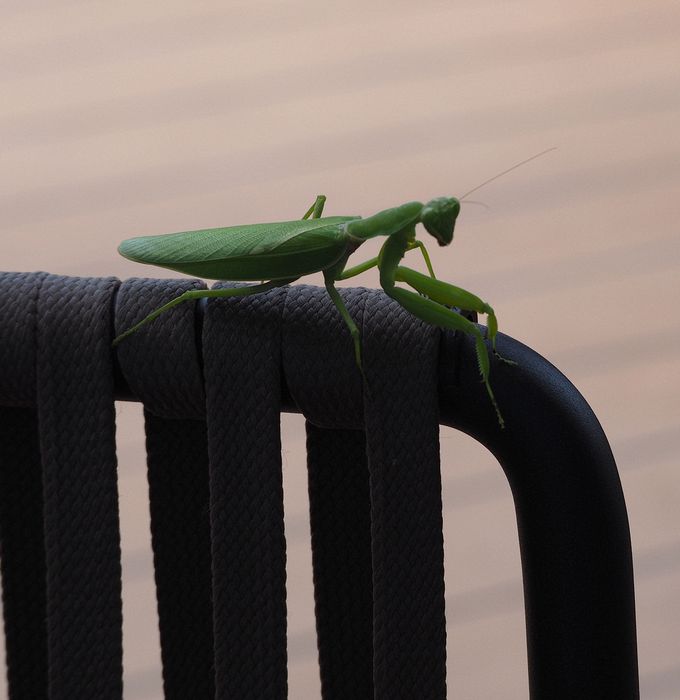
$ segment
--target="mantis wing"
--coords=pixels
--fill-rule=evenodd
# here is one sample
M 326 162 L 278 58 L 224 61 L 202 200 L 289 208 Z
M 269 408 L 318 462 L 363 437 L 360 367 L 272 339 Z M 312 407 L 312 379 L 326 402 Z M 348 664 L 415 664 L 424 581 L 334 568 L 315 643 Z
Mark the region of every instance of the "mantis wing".
M 209 279 L 247 280 L 277 279 L 299 276 L 324 269 L 338 260 L 346 252 L 347 242 L 343 224 L 358 217 L 328 217 L 323 218 L 202 230 L 133 238 L 122 242 L 118 250 L 121 255 L 134 261 L 163 267 Z

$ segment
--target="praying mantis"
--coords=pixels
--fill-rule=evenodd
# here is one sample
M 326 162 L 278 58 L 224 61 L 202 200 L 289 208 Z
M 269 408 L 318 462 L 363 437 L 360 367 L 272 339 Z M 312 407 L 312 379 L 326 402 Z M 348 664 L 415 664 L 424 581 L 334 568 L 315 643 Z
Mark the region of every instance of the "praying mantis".
M 505 424 L 490 384 L 490 359 L 483 334 L 478 326 L 449 307 L 487 315 L 487 333 L 493 352 L 501 359 L 496 350 L 498 324 L 494 309 L 474 293 L 435 278 L 427 248 L 416 236 L 416 226 L 420 223 L 441 247 L 451 244 L 462 199 L 492 180 L 547 152 L 543 151 L 484 182 L 460 197 L 439 197 L 424 203 L 412 201 L 365 218 L 350 216 L 322 217 L 326 197 L 320 194 L 301 220 L 228 227 L 132 238 L 121 242 L 118 252 L 133 261 L 162 267 L 207 279 L 260 282 L 246 287 L 187 291 L 155 310 L 116 338 L 114 345 L 181 303 L 202 298 L 245 297 L 288 284 L 306 275 L 323 272 L 326 290 L 350 332 L 357 366 L 362 369 L 360 333 L 335 286 L 336 281 L 349 279 L 372 268 L 378 268 L 381 286 L 386 294 L 419 319 L 441 328 L 465 333 L 473 338 L 479 371 L 500 426 Z M 350 256 L 365 242 L 376 237 L 386 238 L 378 255 L 354 267 L 346 267 Z M 400 264 L 405 254 L 418 249 L 424 257 L 429 276 Z

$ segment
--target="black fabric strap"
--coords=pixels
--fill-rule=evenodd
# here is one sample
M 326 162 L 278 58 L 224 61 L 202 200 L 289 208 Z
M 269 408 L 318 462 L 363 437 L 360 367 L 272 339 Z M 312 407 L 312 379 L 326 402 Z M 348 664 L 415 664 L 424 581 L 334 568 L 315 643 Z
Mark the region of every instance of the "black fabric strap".
M 363 327 L 364 361 L 369 390 L 365 394 L 365 423 L 370 467 L 374 612 L 374 678 L 376 698 L 394 700 L 443 700 L 446 696 L 446 631 L 445 624 L 442 516 L 437 385 L 439 330 L 419 321 L 383 294 L 375 294 L 371 300 L 371 314 L 366 314 Z
M 326 700 L 373 697 L 373 601 L 371 561 L 369 476 L 365 436 L 362 427 L 361 377 L 354 362 L 353 347 L 345 325 L 324 289 L 300 285 L 290 288 L 286 301 L 283 342 L 283 360 L 289 389 L 306 417 L 309 492 L 316 618 L 322 697 Z M 349 311 L 358 324 L 362 324 L 367 294 L 362 290 L 341 290 Z
M 186 303 L 155 320 L 152 325 L 127 338 L 118 348 L 118 361 L 128 385 L 144 403 L 152 540 L 163 667 L 164 696 L 168 700 L 211 700 L 214 696 L 213 628 L 212 613 L 207 434 L 204 413 L 204 394 L 195 334 L 194 303 Z M 183 291 L 203 287 L 198 281 L 135 279 L 126 280 L 117 292 L 116 331 L 120 333 L 166 302 L 180 295 Z
M 342 290 L 351 314 L 362 327 L 366 387 L 356 367 L 348 333 L 323 289 L 298 286 L 243 299 L 208 303 L 203 337 L 206 393 L 204 408 L 191 305 L 185 305 L 120 346 L 117 354 L 128 384 L 145 402 L 153 536 L 163 652 L 166 697 L 285 699 L 287 694 L 286 659 L 285 551 L 279 423 L 281 376 L 307 419 L 315 592 L 323 694 L 325 700 L 353 698 L 442 700 L 445 696 L 445 628 L 436 380 L 438 332 L 414 319 L 379 291 Z M 40 650 L 42 610 L 46 611 L 50 698 L 121 698 L 120 574 L 114 451 L 110 313 L 117 282 L 45 277 L 38 304 L 37 377 L 12 342 L 1 348 L 15 369 L 0 376 L 1 399 L 13 416 L 3 425 L 2 510 L 3 565 L 12 566 L 4 581 L 12 698 L 46 697 L 45 652 Z M 37 471 L 36 422 L 29 407 L 36 382 L 44 488 L 45 535 L 32 517 L 32 562 L 41 567 L 40 544 L 45 541 L 47 597 L 19 592 L 11 576 L 29 580 L 29 572 L 11 564 L 23 517 L 11 499 Z M 118 295 L 118 332 L 180 291 L 187 283 L 131 280 Z M 38 513 L 42 495 L 35 486 L 22 513 Z M 34 628 L 39 648 L 27 650 L 28 634 L 10 632 L 25 624 Z M 37 666 L 34 690 L 29 689 L 24 663 L 28 653 Z M 13 338 L 22 339 L 33 325 L 12 317 Z M 29 383 L 18 388 L 9 379 L 24 367 Z M 208 516 L 212 541 L 212 577 L 208 547 Z M 0 311 L 7 318 L 13 293 Z M 39 277 L 26 283 L 34 291 Z
M 323 289 L 299 286 L 291 288 L 287 302 L 283 350 L 284 367 L 290 392 L 310 423 L 330 434 L 331 428 L 365 429 L 370 485 L 357 459 L 357 443 L 344 452 L 335 441 L 311 427 L 310 474 L 311 510 L 314 518 L 325 507 L 336 507 L 336 512 L 358 507 L 361 515 L 350 523 L 346 515 L 324 521 L 321 531 L 313 533 L 317 610 L 330 599 L 340 602 L 341 610 L 323 611 L 317 621 L 324 698 L 370 697 L 370 682 L 365 655 L 355 669 L 342 664 L 359 650 L 372 650 L 372 681 L 375 700 L 399 698 L 441 700 L 446 697 L 445 670 L 445 629 L 441 492 L 438 439 L 437 372 L 439 332 L 410 315 L 381 292 L 359 289 L 342 290 L 349 311 L 362 328 L 363 364 L 367 383 L 363 394 L 365 410 L 361 408 L 361 376 L 355 367 L 350 336 Z M 372 641 L 368 641 L 365 618 L 370 577 L 366 551 L 371 541 L 373 617 Z M 346 470 L 348 481 L 331 496 L 339 469 Z M 345 615 L 337 636 L 324 621 Z M 370 534 L 364 515 L 370 487 Z M 342 565 L 349 543 L 357 549 Z M 345 545 L 336 552 L 334 548 L 341 540 Z M 357 635 L 353 641 L 348 628 Z
M 307 421 L 306 425 L 309 480 L 310 522 L 312 545 L 315 595 L 315 610 L 322 693 L 324 700 L 373 697 L 373 605 L 371 565 L 369 478 L 364 433 L 360 431 L 323 429 Z
M 47 698 L 47 655 L 42 474 L 38 444 L 38 427 L 35 406 L 36 334 L 37 301 L 40 283 L 46 274 L 0 273 L 0 537 L 4 620 L 9 697 L 13 700 L 42 700 Z
M 49 275 L 41 284 L 38 306 L 37 401 L 43 471 L 47 598 L 49 700 L 90 700 L 94 698 L 118 700 L 122 697 L 122 615 L 112 360 L 112 302 L 118 282 L 113 279 L 67 278 Z
M 287 696 L 285 558 L 280 430 L 280 326 L 286 288 L 247 298 L 208 302 L 203 338 L 210 465 L 210 475 L 216 681 L 216 699 L 284 700 Z

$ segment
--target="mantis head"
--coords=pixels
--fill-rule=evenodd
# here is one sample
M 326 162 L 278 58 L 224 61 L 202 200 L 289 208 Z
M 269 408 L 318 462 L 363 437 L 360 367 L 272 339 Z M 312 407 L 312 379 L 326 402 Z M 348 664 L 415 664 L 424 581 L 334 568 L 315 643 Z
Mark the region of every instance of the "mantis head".
M 450 244 L 453 238 L 454 227 L 456 219 L 460 211 L 460 203 L 458 199 L 450 197 L 439 197 L 428 202 L 424 205 L 420 215 L 420 219 L 425 228 L 438 242 L 440 246 L 445 246 Z

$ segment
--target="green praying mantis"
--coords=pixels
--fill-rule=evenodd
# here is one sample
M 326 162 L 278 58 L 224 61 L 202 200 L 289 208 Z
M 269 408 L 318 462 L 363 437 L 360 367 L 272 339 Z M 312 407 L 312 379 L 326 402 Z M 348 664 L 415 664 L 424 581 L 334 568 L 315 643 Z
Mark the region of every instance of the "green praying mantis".
M 474 293 L 436 279 L 426 246 L 416 238 L 416 225 L 421 224 L 440 246 L 447 246 L 452 242 L 456 221 L 461 209 L 461 200 L 484 185 L 546 152 L 544 151 L 483 182 L 460 198 L 440 197 L 424 203 L 412 201 L 365 218 L 353 216 L 322 217 L 326 197 L 320 194 L 301 220 L 228 227 L 132 238 L 121 242 L 119 253 L 130 260 L 162 267 L 206 279 L 260 282 L 246 287 L 188 291 L 155 310 L 115 339 L 114 346 L 178 304 L 201 298 L 245 297 L 285 285 L 311 273 L 322 272 L 328 294 L 348 328 L 352 338 L 357 366 L 362 369 L 360 333 L 335 286 L 336 281 L 349 279 L 372 268 L 378 268 L 382 290 L 414 316 L 435 326 L 468 334 L 474 339 L 479 371 L 501 428 L 504 422 L 490 384 L 490 360 L 483 333 L 478 326 L 449 307 L 486 314 L 488 339 L 496 355 L 498 324 L 494 309 Z M 356 266 L 347 268 L 348 259 L 365 241 L 380 236 L 386 238 L 378 255 Z M 400 264 L 405 254 L 418 249 L 424 257 L 429 276 Z

